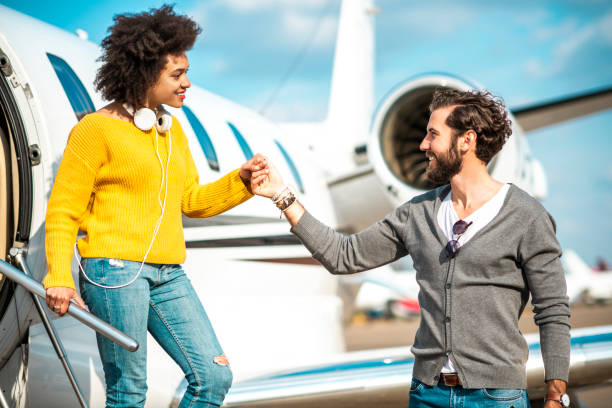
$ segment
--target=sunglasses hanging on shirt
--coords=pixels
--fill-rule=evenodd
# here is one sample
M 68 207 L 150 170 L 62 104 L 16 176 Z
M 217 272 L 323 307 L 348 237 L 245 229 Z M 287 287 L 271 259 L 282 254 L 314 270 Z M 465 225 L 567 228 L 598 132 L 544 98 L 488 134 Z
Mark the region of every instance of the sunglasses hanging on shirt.
M 446 250 L 450 258 L 452 258 L 456 256 L 461 246 L 459 242 L 459 238 L 466 232 L 469 226 L 473 223 L 472 221 L 468 223 L 463 220 L 458 220 L 453 226 L 452 231 L 453 229 L 453 234 L 458 237 L 449 241 L 446 246 Z

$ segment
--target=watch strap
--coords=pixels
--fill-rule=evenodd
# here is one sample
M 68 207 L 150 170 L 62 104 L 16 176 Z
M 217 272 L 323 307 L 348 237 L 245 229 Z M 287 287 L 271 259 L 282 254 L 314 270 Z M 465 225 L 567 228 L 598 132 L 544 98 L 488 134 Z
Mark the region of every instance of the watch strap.
M 561 407 L 563 407 L 565 408 L 565 405 L 563 403 L 562 396 L 566 394 L 562 393 L 547 393 L 544 399 L 545 402 L 549 400 L 551 400 L 559 403 Z

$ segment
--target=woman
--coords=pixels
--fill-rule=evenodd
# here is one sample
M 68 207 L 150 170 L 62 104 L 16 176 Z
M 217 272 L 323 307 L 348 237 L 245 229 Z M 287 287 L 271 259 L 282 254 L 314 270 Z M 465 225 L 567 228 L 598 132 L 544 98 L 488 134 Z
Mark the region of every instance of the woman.
M 190 83 L 186 75 L 189 64 L 185 52 L 190 49 L 201 30 L 194 21 L 185 16 L 176 15 L 169 5 L 146 13 L 116 16 L 109 34 L 102 42 L 103 53 L 95 85 L 110 104 L 82 119 L 71 131 L 48 205 L 46 221 L 46 248 L 48 272 L 44 282 L 47 293 L 47 306 L 62 316 L 72 298 L 82 307 L 86 304 L 93 313 L 139 342 L 140 349 L 132 354 L 98 334 L 97 341 L 106 379 L 107 407 L 144 407 L 146 391 L 146 339 L 147 329 L 184 372 L 189 385 L 179 407 L 220 406 L 231 384 L 232 374 L 201 303 L 180 265 L 186 257 L 181 214 L 191 217 L 210 217 L 225 211 L 251 198 L 251 172 L 265 170 L 267 164 L 264 156 L 258 155 L 217 181 L 206 185 L 199 185 L 197 171 L 184 134 L 178 121 L 163 110 L 163 104 L 180 108 Z M 80 288 L 84 301 L 76 293 L 70 270 L 74 242 L 79 229 L 86 235 L 77 241 L 81 260 Z

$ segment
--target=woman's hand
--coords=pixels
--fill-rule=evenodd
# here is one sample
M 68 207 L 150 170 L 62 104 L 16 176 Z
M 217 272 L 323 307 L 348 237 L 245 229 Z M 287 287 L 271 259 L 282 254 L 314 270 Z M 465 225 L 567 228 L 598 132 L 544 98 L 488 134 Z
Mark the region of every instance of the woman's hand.
M 49 309 L 62 316 L 67 312 L 71 298 L 75 300 L 77 305 L 83 309 L 86 309 L 84 302 L 74 289 L 66 287 L 49 287 L 46 291 L 46 303 Z
M 242 165 L 240 169 L 239 174 L 242 180 L 246 187 L 250 189 L 251 185 L 251 181 L 252 175 L 255 172 L 261 171 L 267 168 L 268 164 L 267 158 L 261 154 L 258 153 Z
M 272 163 L 268 162 L 267 164 L 267 168 L 263 169 L 252 174 L 251 183 L 251 189 L 254 194 L 269 198 L 273 197 L 277 193 L 284 187 L 283 179 L 278 171 Z

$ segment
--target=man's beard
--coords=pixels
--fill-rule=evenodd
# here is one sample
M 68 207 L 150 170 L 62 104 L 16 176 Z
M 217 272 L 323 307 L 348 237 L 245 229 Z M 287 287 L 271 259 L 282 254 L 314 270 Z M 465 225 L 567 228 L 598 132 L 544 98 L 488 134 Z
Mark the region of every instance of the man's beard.
M 448 151 L 444 155 L 435 155 L 436 165 L 434 168 L 427 168 L 426 173 L 427 178 L 433 183 L 437 185 L 441 185 L 449 183 L 451 178 L 455 175 L 458 174 L 462 166 L 462 159 L 456 149 L 456 141 L 453 141 Z

